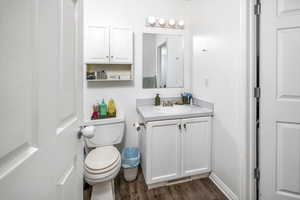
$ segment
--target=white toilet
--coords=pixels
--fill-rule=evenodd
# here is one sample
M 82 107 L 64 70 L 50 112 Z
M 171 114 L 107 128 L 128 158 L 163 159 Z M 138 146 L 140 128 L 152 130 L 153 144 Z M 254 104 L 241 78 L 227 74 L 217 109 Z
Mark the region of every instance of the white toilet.
M 87 126 L 95 125 L 95 136 L 89 139 L 85 138 L 85 142 L 88 149 L 95 148 L 89 152 L 85 159 L 84 168 L 84 175 L 86 182 L 92 186 L 92 195 L 91 200 L 112 200 L 115 198 L 114 183 L 114 179 L 118 173 L 120 169 L 121 165 L 121 157 L 120 153 L 117 148 L 113 146 L 122 142 L 123 136 L 124 134 L 125 120 L 123 116 L 119 116 L 115 118 L 99 120 L 94 120 L 86 123 Z

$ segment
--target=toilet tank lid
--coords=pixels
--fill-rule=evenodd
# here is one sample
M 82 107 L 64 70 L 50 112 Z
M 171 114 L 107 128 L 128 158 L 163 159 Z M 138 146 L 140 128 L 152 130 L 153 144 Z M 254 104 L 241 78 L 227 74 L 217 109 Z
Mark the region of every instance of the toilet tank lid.
M 95 125 L 103 125 L 107 124 L 120 123 L 124 123 L 125 121 L 125 119 L 124 114 L 120 113 L 115 117 L 113 118 L 100 119 L 96 120 L 88 120 L 84 122 L 85 127 L 86 126 Z

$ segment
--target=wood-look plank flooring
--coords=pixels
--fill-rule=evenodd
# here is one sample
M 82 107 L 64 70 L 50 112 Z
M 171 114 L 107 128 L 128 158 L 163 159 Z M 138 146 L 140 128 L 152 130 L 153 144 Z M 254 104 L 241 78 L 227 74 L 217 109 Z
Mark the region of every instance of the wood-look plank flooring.
M 144 177 L 140 171 L 138 177 L 134 182 L 129 182 L 131 183 L 126 182 L 121 174 L 117 177 L 115 182 L 116 188 L 116 199 L 119 200 L 228 200 L 223 194 L 212 182 L 212 181 L 207 178 L 195 180 L 179 184 L 157 188 L 148 190 L 144 180 Z
M 123 177 L 121 173 L 115 180 L 116 200 L 228 200 L 219 189 L 207 178 L 195 180 L 179 184 L 157 188 L 148 190 L 141 172 L 140 171 L 137 180 L 130 182 L 126 182 Z M 86 194 L 90 195 L 90 190 L 85 192 Z

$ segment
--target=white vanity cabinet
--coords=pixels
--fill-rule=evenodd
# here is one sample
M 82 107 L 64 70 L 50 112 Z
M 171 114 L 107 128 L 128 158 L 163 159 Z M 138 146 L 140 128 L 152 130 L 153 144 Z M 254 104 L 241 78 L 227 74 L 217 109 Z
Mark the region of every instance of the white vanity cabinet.
M 206 173 L 211 171 L 211 117 L 203 117 L 199 118 L 183 119 L 182 122 L 183 126 L 182 135 L 182 176 L 191 176 L 199 174 Z
M 146 128 L 142 131 L 141 142 L 142 163 L 142 167 L 146 182 L 150 186 L 159 183 L 191 176 L 205 174 L 211 171 L 211 117 L 199 117 L 197 118 L 192 118 L 173 120 L 154 121 L 146 123 Z
M 85 33 L 85 63 L 90 64 L 133 64 L 133 33 L 131 27 L 120 27 L 98 26 L 88 26 Z

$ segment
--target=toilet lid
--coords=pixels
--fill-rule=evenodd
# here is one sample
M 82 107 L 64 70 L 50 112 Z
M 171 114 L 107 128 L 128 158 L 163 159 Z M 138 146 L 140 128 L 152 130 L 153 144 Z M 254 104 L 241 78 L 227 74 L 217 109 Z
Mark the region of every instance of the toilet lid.
M 97 170 L 101 170 L 106 168 L 110 166 L 116 162 L 119 156 L 119 152 L 118 151 L 115 147 L 111 146 L 106 146 L 104 147 L 100 147 L 93 150 L 88 154 L 85 160 L 85 164 L 88 168 Z

